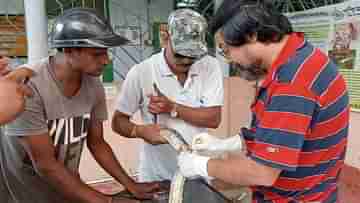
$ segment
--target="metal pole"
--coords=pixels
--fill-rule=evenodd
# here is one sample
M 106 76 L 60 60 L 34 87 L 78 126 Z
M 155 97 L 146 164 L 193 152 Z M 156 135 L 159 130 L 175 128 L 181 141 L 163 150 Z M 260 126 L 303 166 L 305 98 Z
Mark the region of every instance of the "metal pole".
M 48 27 L 46 11 L 45 6 L 45 0 L 24 0 L 26 27 L 27 42 L 28 50 L 28 62 L 32 62 L 40 59 L 48 55 Z
M 149 35 L 149 39 L 152 39 L 152 32 L 151 28 L 152 28 L 151 24 L 150 9 L 151 0 L 146 0 L 146 10 L 147 26 L 147 30 Z
M 205 15 L 206 11 L 211 8 L 212 5 L 213 7 L 214 3 L 215 2 L 210 2 L 204 9 L 202 12 L 202 15 Z

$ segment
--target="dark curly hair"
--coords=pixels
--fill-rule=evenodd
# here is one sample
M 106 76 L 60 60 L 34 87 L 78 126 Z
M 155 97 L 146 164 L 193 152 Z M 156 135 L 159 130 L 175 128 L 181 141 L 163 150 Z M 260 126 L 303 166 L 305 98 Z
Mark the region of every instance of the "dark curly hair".
M 224 39 L 225 43 L 235 46 L 240 46 L 246 43 L 252 36 L 256 35 L 258 41 L 266 43 L 277 42 L 281 40 L 283 36 L 292 32 L 292 27 L 287 17 L 280 13 L 271 3 L 271 1 L 261 0 L 225 0 L 217 11 L 212 21 L 210 29 L 211 29 L 212 34 L 221 29 L 224 34 Z

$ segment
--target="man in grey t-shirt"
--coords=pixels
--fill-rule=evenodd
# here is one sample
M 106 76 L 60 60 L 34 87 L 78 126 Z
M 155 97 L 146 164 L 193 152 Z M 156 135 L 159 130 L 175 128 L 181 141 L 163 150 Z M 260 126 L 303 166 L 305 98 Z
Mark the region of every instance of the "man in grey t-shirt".
M 54 56 L 46 58 L 28 66 L 37 67 L 40 71 L 29 83 L 34 95 L 26 100 L 25 111 L 13 122 L 6 126 L 4 136 L 0 138 L 1 183 L 5 188 L 0 195 L 1 202 L 32 203 L 68 203 L 72 202 L 101 203 L 120 203 L 131 202 L 130 200 L 118 199 L 114 200 L 94 190 L 81 181 L 78 170 L 82 150 L 85 142 L 96 161 L 112 176 L 121 183 L 138 199 L 153 198 L 152 191 L 158 189 L 158 184 L 153 183 L 145 184 L 137 183 L 129 177 L 120 165 L 110 147 L 105 141 L 103 135 L 103 122 L 107 117 L 106 103 L 104 89 L 98 78 L 101 74 L 104 67 L 109 61 L 106 48 L 123 44 L 127 41 L 115 34 L 104 18 L 91 9 L 70 9 L 56 19 L 51 40 L 52 48 L 58 48 L 59 52 Z

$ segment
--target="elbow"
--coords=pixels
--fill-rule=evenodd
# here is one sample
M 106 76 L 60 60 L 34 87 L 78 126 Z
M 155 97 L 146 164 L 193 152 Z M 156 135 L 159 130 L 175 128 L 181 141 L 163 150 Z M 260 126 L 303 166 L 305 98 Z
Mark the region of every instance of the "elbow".
M 88 149 L 90 153 L 94 156 L 95 156 L 104 152 L 104 148 L 105 149 L 109 146 L 105 139 L 101 138 L 96 138 L 94 139 L 88 138 L 86 142 L 87 146 Z
M 221 122 L 221 115 L 217 117 L 214 122 L 214 128 L 218 128 L 220 126 Z
M 129 122 L 130 118 L 130 116 L 128 116 L 118 111 L 115 111 L 113 116 L 112 119 L 111 125 L 112 131 L 118 134 L 122 134 L 121 128 L 121 124 L 128 122 Z
M 87 147 L 89 151 L 92 155 L 97 154 L 95 153 L 96 149 L 96 144 L 95 144 L 91 141 L 87 140 L 86 145 L 87 143 Z

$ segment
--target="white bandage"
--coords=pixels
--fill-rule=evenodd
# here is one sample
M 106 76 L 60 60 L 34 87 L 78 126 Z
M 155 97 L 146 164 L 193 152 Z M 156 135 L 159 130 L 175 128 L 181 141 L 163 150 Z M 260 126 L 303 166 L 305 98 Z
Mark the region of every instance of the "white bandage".
M 201 176 L 205 178 L 209 178 L 207 169 L 207 165 L 210 158 L 211 157 L 206 157 L 197 155 L 193 153 L 187 152 L 182 152 L 178 157 L 178 164 L 181 172 L 183 176 L 188 177 L 192 177 Z
M 243 144 L 242 139 L 240 135 L 236 135 L 228 138 L 223 139 L 217 138 L 207 133 L 202 133 L 195 136 L 194 137 L 192 143 L 192 149 L 198 151 L 222 152 L 241 151 L 243 148 Z

